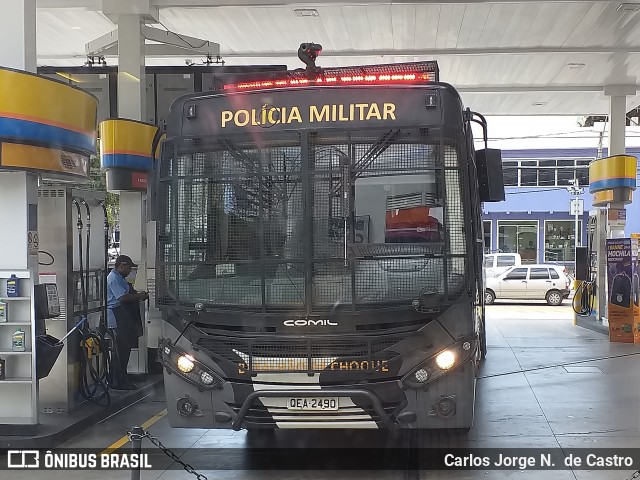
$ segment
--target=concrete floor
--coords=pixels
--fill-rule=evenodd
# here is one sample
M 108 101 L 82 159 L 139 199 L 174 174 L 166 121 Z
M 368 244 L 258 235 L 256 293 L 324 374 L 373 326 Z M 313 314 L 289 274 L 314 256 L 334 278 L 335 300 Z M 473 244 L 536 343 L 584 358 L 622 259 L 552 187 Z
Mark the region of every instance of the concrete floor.
M 362 431 L 277 431 L 274 437 L 248 437 L 246 433 L 223 430 L 172 430 L 165 417 L 160 419 L 147 429 L 167 446 L 185 453 L 185 459 L 197 448 L 210 448 L 211 464 L 222 465 L 223 469 L 199 471 L 211 479 L 280 479 L 284 478 L 336 480 L 362 478 L 376 480 L 420 478 L 465 480 L 470 479 L 532 479 L 625 480 L 633 474 L 633 470 L 475 471 L 329 471 L 325 470 L 283 471 L 248 471 L 245 456 L 249 446 L 288 448 L 306 448 L 352 446 L 367 448 L 491 447 L 554 448 L 631 448 L 640 446 L 640 345 L 611 344 L 604 335 L 574 326 L 571 307 L 566 302 L 561 308 L 532 303 L 526 305 L 496 304 L 488 309 L 488 334 L 489 352 L 480 374 L 475 425 L 468 435 L 460 437 L 414 432 L 397 433 Z M 91 447 L 103 449 L 122 437 L 130 426 L 144 422 L 165 409 L 163 392 L 159 391 L 87 431 L 63 446 L 71 448 Z M 85 471 L 11 472 L 0 472 L 1 480 L 44 479 L 51 480 L 92 479 L 129 480 L 130 472 Z M 181 470 L 142 471 L 142 479 L 178 480 L 196 478 Z M 152 447 L 145 439 L 145 447 Z M 601 358 L 624 355 L 618 358 Z

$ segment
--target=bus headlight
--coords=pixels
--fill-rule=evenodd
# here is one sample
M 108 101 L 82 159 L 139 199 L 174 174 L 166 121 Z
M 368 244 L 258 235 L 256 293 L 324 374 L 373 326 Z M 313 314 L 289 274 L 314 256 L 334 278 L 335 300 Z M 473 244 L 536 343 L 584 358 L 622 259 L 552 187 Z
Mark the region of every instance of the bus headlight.
M 451 371 L 471 358 L 475 353 L 477 344 L 475 339 L 466 338 L 436 353 L 420 364 L 402 378 L 402 383 L 409 388 L 421 388 L 433 382 L 443 375 Z
M 224 379 L 217 374 L 209 367 L 195 358 L 194 356 L 185 352 L 171 343 L 170 339 L 161 339 L 159 344 L 160 360 L 169 373 L 174 373 L 178 375 L 183 379 L 194 385 L 200 390 L 210 389 L 214 388 L 221 389 L 224 383 Z
M 450 350 L 445 350 L 437 355 L 435 359 L 437 365 L 440 369 L 444 370 L 448 370 L 454 366 L 455 362 L 455 354 Z
M 193 371 L 195 365 L 193 356 L 187 355 L 183 355 L 178 358 L 177 363 L 178 368 L 181 372 L 186 373 Z

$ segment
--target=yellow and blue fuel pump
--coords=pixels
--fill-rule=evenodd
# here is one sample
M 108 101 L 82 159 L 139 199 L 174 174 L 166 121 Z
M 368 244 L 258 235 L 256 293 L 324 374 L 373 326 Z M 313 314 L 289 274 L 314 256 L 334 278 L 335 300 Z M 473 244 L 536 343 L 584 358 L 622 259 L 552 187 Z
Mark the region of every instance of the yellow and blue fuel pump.
M 636 189 L 637 157 L 625 155 L 618 155 L 594 160 L 589 167 L 590 192 L 593 196 L 593 207 L 597 209 L 595 217 L 591 217 L 587 230 L 588 238 L 587 247 L 576 253 L 576 278 L 578 282 L 573 302 L 576 324 L 580 316 L 599 324 L 598 290 L 607 291 L 606 304 L 609 335 L 611 341 L 633 342 L 634 336 L 640 343 L 640 281 L 638 281 L 638 240 L 631 238 L 619 238 L 625 235 L 614 235 L 612 228 L 606 233 L 604 228 L 597 226 L 608 220 L 611 227 L 614 221 L 618 222 L 618 233 L 625 220 L 624 206 L 632 202 L 632 192 Z M 606 275 L 597 275 L 597 268 L 606 267 Z M 598 241 L 598 235 L 606 235 L 610 238 L 605 241 Z

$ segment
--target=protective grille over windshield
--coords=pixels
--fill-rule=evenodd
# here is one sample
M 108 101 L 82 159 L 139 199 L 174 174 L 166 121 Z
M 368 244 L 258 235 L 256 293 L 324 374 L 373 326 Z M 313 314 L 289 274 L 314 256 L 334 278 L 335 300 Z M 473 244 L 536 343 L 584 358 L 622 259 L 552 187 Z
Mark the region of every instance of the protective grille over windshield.
M 369 131 L 365 133 L 276 133 L 196 139 L 182 139 L 165 147 L 160 173 L 159 232 L 161 255 L 158 270 L 160 302 L 166 305 L 192 305 L 199 302 L 222 309 L 261 311 L 298 311 L 363 310 L 384 306 L 436 303 L 459 295 L 464 285 L 466 247 L 461 183 L 463 176 L 459 159 L 466 156 L 463 139 L 444 138 L 436 128 Z

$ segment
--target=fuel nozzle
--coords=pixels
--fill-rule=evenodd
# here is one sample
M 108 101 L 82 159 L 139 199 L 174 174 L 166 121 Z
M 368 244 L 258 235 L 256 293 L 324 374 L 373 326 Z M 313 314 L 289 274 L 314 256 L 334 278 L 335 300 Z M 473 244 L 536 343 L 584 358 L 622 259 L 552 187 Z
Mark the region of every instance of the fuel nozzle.
M 104 222 L 103 227 L 104 225 L 104 229 L 107 233 L 109 230 L 109 225 L 107 209 L 104 200 L 99 200 L 101 201 L 98 201 L 99 206 L 102 208 L 104 216 Z
M 91 211 L 89 206 L 85 199 L 81 199 L 81 201 L 80 203 L 85 207 L 87 218 L 87 224 L 86 222 L 87 228 L 90 228 L 91 224 Z
M 83 228 L 82 216 L 81 211 L 80 204 L 76 198 L 72 198 L 72 204 L 76 207 L 77 213 L 77 222 L 76 224 L 79 231 L 81 231 Z M 83 201 L 84 202 L 85 201 L 81 199 L 81 201 Z

